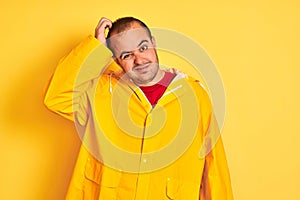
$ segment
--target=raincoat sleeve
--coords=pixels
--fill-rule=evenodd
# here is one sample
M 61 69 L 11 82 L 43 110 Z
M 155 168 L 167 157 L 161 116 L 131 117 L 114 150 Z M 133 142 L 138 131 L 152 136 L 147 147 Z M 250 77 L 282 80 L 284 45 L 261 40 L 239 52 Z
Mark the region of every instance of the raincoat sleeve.
M 100 43 L 98 40 L 91 35 L 90 35 L 77 46 L 66 56 L 62 58 L 57 67 L 46 92 L 44 100 L 44 104 L 52 111 L 70 120 L 73 120 L 73 100 L 79 97 L 82 93 L 82 87 L 77 91 L 75 88 L 82 85 L 87 84 L 89 81 L 98 77 L 103 69 L 111 60 L 112 54 L 108 48 Z M 89 56 L 96 51 L 98 55 L 96 60 L 87 59 L 88 55 Z M 90 64 L 89 65 L 85 64 L 85 69 L 82 69 L 82 65 L 89 60 Z M 78 78 L 78 74 L 79 70 L 81 75 L 79 80 Z M 96 63 L 98 65 L 92 65 Z
M 227 162 L 223 145 L 219 129 L 216 120 L 214 116 L 212 116 L 209 126 L 209 129 L 206 135 L 205 142 L 203 147 L 200 152 L 200 156 L 205 156 L 205 163 L 203 175 L 201 185 L 200 196 L 200 200 L 233 200 L 233 197 L 229 172 Z

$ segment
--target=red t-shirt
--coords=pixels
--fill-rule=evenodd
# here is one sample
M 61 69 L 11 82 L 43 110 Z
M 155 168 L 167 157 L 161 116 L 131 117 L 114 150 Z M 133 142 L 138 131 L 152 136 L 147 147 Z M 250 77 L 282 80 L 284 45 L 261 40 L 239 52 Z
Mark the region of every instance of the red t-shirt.
M 165 74 L 163 78 L 157 83 L 155 85 L 149 86 L 140 86 L 141 89 L 144 93 L 151 104 L 152 106 L 156 105 L 158 101 L 162 96 L 168 86 L 172 80 L 175 76 L 175 74 L 169 72 L 165 72 Z

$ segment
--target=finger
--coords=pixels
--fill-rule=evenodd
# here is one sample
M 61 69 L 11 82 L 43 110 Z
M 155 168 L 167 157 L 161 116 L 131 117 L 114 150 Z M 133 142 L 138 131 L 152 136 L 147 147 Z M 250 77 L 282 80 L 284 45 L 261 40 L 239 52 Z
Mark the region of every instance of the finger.
M 103 16 L 99 21 L 96 27 L 96 28 L 101 27 L 99 26 L 103 23 L 103 19 L 104 21 L 105 19 Z
M 103 27 L 104 25 L 104 28 L 109 27 L 110 29 L 112 25 L 112 21 L 104 17 L 102 17 L 99 22 L 97 26 L 97 28 Z
M 99 27 L 96 27 L 95 31 L 97 32 L 95 33 L 103 33 L 104 35 L 104 33 L 107 28 L 110 29 L 112 27 L 112 23 L 109 21 L 105 21 L 101 23 Z
M 104 28 L 111 28 L 112 26 L 112 22 L 109 20 L 107 20 L 103 23 L 105 24 Z
M 111 28 L 112 28 L 112 21 L 109 21 L 108 27 Z

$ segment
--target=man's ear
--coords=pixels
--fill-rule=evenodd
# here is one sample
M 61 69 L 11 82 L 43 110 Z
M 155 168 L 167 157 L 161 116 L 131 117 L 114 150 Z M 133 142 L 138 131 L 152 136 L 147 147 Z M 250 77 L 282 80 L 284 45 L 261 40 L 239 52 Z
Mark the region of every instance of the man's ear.
M 154 48 L 156 48 L 156 41 L 154 36 L 151 36 L 151 41 L 153 45 Z

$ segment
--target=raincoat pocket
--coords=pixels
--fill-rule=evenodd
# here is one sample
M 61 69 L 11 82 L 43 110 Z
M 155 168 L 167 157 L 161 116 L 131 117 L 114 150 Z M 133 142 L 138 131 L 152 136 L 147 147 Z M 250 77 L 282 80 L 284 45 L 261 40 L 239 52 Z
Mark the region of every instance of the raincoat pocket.
M 102 168 L 103 167 L 101 163 L 99 162 L 94 158 L 89 157 L 86 162 L 84 174 L 85 174 L 85 178 L 97 184 L 100 184 L 101 180 Z
M 121 176 L 121 172 L 108 167 L 107 167 L 100 162 L 94 158 L 88 158 L 86 163 L 85 170 L 85 178 L 97 184 L 102 186 L 113 187 L 117 187 L 119 184 Z
M 176 179 L 168 178 L 167 180 L 166 193 L 167 197 L 172 200 L 174 200 L 178 195 L 179 190 L 180 186 L 179 181 Z
M 99 198 L 100 190 L 100 186 L 99 184 L 101 180 L 101 176 L 102 166 L 100 162 L 99 162 L 94 158 L 90 156 L 91 157 L 88 157 L 85 164 L 84 173 L 84 180 L 82 188 L 83 192 L 83 200 L 98 200 Z
M 168 199 L 173 200 L 199 200 L 199 198 L 200 184 L 194 183 L 196 182 L 186 181 L 180 181 L 177 179 L 173 178 L 169 178 L 167 179 L 166 194 L 168 198 Z
M 84 199 L 90 200 L 105 200 L 109 199 L 112 200 L 117 199 L 117 191 L 119 184 L 121 176 L 120 172 L 105 166 L 100 162 L 94 158 L 93 157 L 89 157 L 86 162 L 84 175 L 86 180 L 84 186 Z

